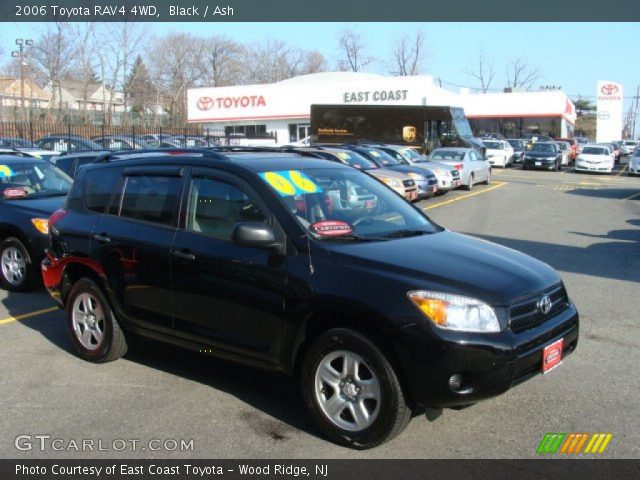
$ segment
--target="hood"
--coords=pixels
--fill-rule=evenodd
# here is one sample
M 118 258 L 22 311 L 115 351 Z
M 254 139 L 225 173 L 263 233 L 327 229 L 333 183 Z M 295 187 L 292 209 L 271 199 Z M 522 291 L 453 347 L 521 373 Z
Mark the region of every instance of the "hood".
M 552 153 L 548 153 L 533 151 L 528 151 L 526 152 L 525 153 L 525 157 L 536 158 L 548 158 L 552 157 L 555 158 L 557 154 Z
M 38 216 L 44 218 L 48 218 L 52 213 L 61 208 L 65 201 L 66 196 L 62 195 L 60 196 L 39 198 L 27 199 L 18 199 L 5 201 L 3 208 L 7 208 L 9 204 L 14 211 L 21 211 L 34 216 Z
M 581 154 L 578 159 L 582 160 L 597 163 L 610 163 L 612 159 L 610 155 L 587 154 Z
M 364 171 L 375 177 L 380 177 L 382 176 L 395 179 L 402 181 L 406 180 L 410 180 L 410 177 L 400 172 L 387 169 L 383 168 L 378 168 L 374 169 L 369 169 Z
M 367 270 L 375 270 L 396 276 L 403 275 L 414 288 L 439 290 L 473 297 L 494 305 L 507 305 L 519 298 L 532 294 L 559 283 L 561 279 L 556 271 L 548 265 L 523 253 L 483 240 L 445 230 L 437 233 L 380 242 L 326 245 L 333 259 L 341 265 L 355 265 Z
M 435 178 L 434 174 L 429 169 L 425 168 L 420 168 L 416 165 L 409 166 L 407 165 L 398 165 L 396 166 L 386 166 L 385 169 L 401 172 L 406 174 L 411 173 L 415 173 L 424 176 L 428 178 Z

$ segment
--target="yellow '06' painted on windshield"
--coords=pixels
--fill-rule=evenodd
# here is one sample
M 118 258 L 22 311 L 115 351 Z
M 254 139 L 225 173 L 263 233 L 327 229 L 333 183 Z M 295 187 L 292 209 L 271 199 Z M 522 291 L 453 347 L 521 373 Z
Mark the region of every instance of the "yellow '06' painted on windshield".
M 0 177 L 10 177 L 14 175 L 14 172 L 6 165 L 0 165 Z
M 280 196 L 290 196 L 322 192 L 322 189 L 317 185 L 306 175 L 302 172 L 294 170 L 289 171 L 276 171 L 259 173 L 259 176 L 277 192 Z

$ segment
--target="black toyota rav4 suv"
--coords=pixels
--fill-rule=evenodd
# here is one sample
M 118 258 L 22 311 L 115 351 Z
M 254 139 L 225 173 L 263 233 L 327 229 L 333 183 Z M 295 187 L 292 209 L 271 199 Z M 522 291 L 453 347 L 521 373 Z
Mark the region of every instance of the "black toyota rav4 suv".
M 80 356 L 92 362 L 106 362 L 125 355 L 130 334 L 144 335 L 215 356 L 299 376 L 305 403 L 320 429 L 336 442 L 356 448 L 374 447 L 401 432 L 417 408 L 464 406 L 501 393 L 540 372 L 549 371 L 577 346 L 579 317 L 555 269 L 522 253 L 446 230 L 374 178 L 346 165 L 279 152 L 228 153 L 190 152 L 174 155 L 152 153 L 110 154 L 81 169 L 64 206 L 50 219 L 51 247 L 42 265 L 45 284 L 58 302 L 66 308 L 69 335 Z

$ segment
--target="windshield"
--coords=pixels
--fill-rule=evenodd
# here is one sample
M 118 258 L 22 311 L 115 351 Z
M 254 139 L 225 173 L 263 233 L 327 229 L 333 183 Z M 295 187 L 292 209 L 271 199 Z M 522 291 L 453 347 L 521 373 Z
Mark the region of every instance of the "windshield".
M 18 199 L 53 196 L 66 195 L 70 189 L 72 184 L 72 179 L 63 172 L 51 164 L 44 162 L 31 162 L 24 160 L 17 162 L 3 162 L 0 159 L 0 188 L 3 192 L 3 196 L 5 200 L 12 199 Z
M 412 161 L 419 162 L 423 160 L 423 158 L 415 149 L 407 147 L 403 147 L 398 149 L 398 152 L 405 158 Z
M 556 152 L 553 145 L 542 143 L 537 143 L 532 146 L 531 152 L 555 154 Z
M 464 157 L 464 152 L 455 150 L 435 150 L 429 155 L 428 160 L 431 161 L 463 161 Z
M 504 149 L 504 145 L 502 142 L 492 141 L 483 141 L 484 146 L 488 149 L 498 150 L 502 150 Z
M 609 153 L 607 149 L 606 148 L 596 147 L 585 147 L 581 150 L 583 154 L 602 155 L 608 155 Z
M 557 143 L 558 148 L 562 151 L 568 150 L 569 144 L 563 142 L 561 143 Z
M 523 150 L 524 148 L 524 144 L 522 141 L 514 140 L 508 140 L 509 144 L 515 149 L 519 149 Z
M 387 153 L 381 150 L 372 148 L 366 148 L 368 149 L 361 151 L 370 158 L 379 166 L 385 167 L 402 165 L 404 163 L 399 160 L 393 157 Z
M 429 221 L 425 215 L 379 181 L 354 169 L 325 169 L 303 168 L 298 170 L 263 172 L 259 174 L 262 180 L 266 183 L 277 193 L 288 210 L 302 227 L 315 239 L 325 241 L 361 241 L 384 240 L 404 236 L 421 235 L 441 230 Z
M 342 162 L 347 164 L 352 167 L 364 170 L 377 169 L 378 167 L 375 163 L 367 159 L 361 155 L 355 152 L 349 151 L 338 151 L 333 154 L 326 152 L 318 152 L 318 154 L 324 158 L 331 159 L 338 157 Z

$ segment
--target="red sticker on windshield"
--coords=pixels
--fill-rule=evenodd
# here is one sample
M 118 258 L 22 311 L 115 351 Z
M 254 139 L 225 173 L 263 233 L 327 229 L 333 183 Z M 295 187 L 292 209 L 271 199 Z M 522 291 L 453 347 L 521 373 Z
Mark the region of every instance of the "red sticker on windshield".
M 28 195 L 27 191 L 23 189 L 17 188 L 8 188 L 3 190 L 3 194 L 4 198 L 20 198 Z
M 309 227 L 312 232 L 322 236 L 334 236 L 347 235 L 352 232 L 352 227 L 348 223 L 340 221 L 321 221 L 313 224 Z

